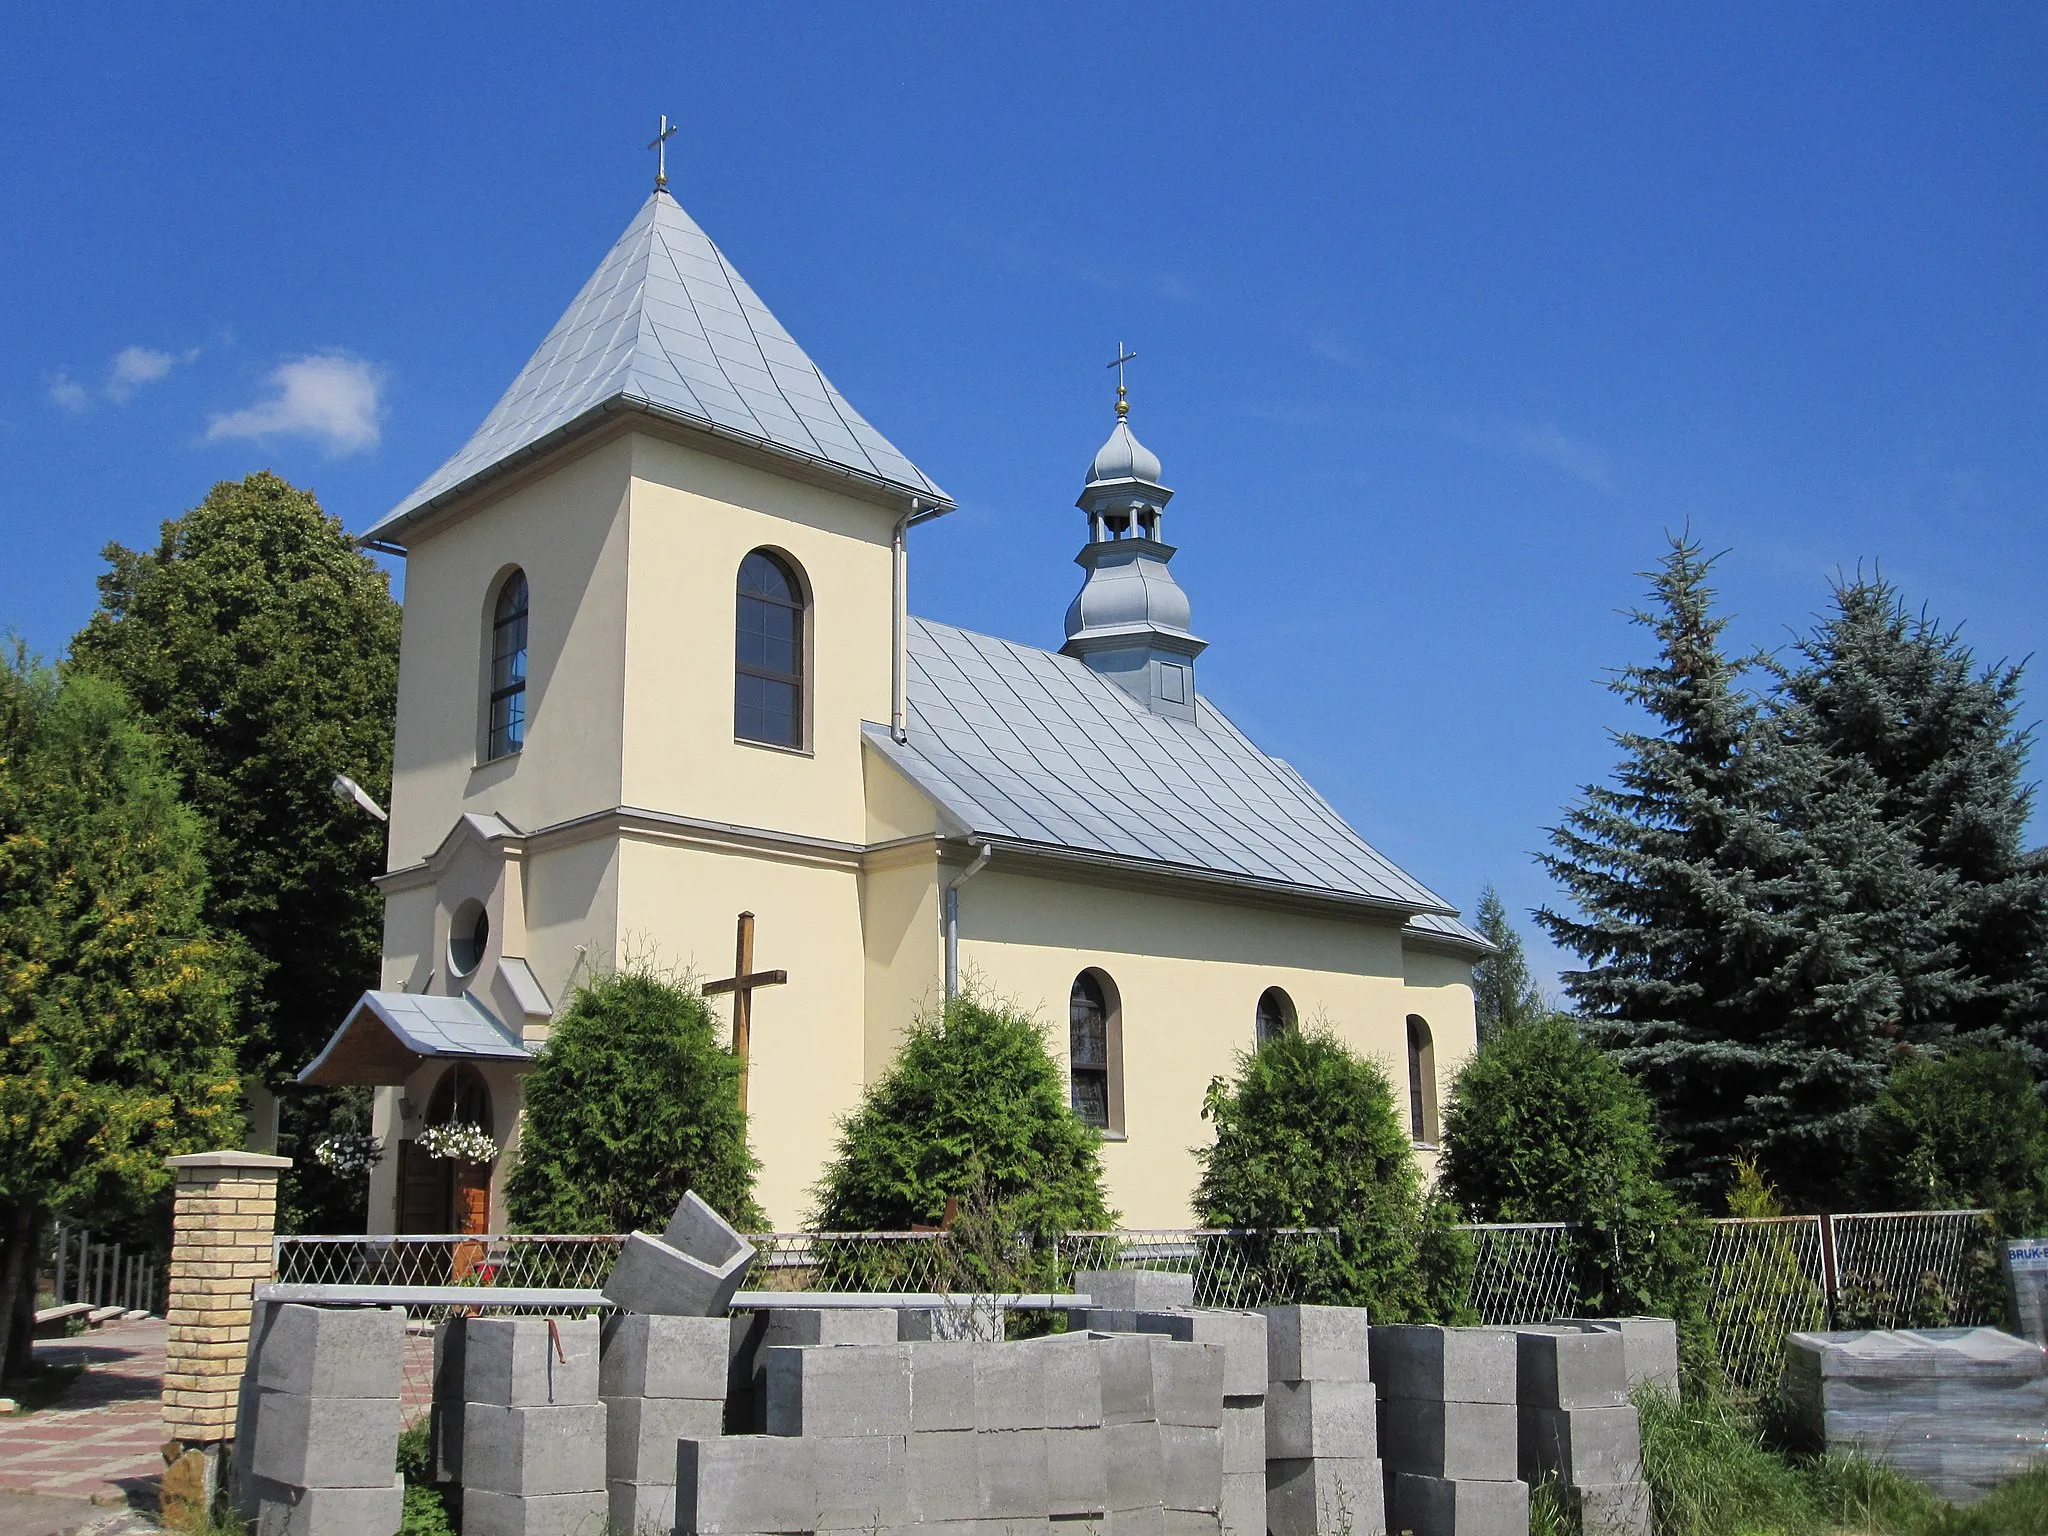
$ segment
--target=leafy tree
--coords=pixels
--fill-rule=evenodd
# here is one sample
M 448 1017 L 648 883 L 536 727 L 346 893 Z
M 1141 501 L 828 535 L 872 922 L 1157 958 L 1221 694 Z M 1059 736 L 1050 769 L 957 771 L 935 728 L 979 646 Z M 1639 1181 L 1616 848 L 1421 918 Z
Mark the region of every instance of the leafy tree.
M 1494 952 L 1473 967 L 1475 1009 L 1479 1039 L 1482 1043 L 1504 1030 L 1546 1018 L 1550 1012 L 1529 970 L 1524 945 L 1494 887 L 1490 883 L 1481 888 L 1475 916 L 1476 931 L 1494 946 Z
M 1305 1300 L 1370 1307 L 1383 1321 L 1461 1321 L 1472 1257 L 1445 1203 L 1428 1195 L 1386 1071 L 1324 1029 L 1287 1030 L 1241 1058 L 1235 1083 L 1211 1082 L 1202 1114 L 1217 1127 L 1214 1145 L 1197 1151 L 1203 1172 L 1193 1200 L 1198 1218 L 1206 1225 L 1263 1229 L 1295 1227 L 1335 1228 L 1335 1249 L 1313 1249 L 1308 1260 L 1289 1254 Z
M 186 801 L 200 815 L 209 877 L 207 921 L 242 938 L 255 959 L 243 1014 L 242 1071 L 284 1084 L 313 1057 L 380 969 L 382 900 L 370 880 L 384 867 L 383 827 L 330 792 L 334 775 L 345 772 L 381 800 L 389 793 L 399 622 L 386 577 L 310 494 L 265 471 L 215 486 L 199 506 L 163 524 L 158 545 L 146 553 L 109 544 L 99 610 L 72 643 L 73 663 L 119 681 L 163 740 Z M 345 1213 L 306 1209 L 319 1177 L 309 1153 L 335 1110 L 336 1096 L 318 1093 L 284 1098 L 281 1150 L 299 1163 L 283 1192 L 287 1210 L 328 1231 Z
M 1756 1099 L 1777 1094 L 1787 1078 L 1782 1050 L 1765 1037 L 1779 1010 L 1759 1005 L 1759 986 L 1781 959 L 1797 857 L 1785 829 L 1773 813 L 1772 738 L 1745 680 L 1755 661 L 1727 657 L 1720 642 L 1728 620 L 1714 612 L 1709 560 L 1695 540 L 1680 536 L 1650 579 L 1656 607 L 1631 615 L 1658 638 L 1656 662 L 1622 668 L 1608 687 L 1647 715 L 1656 729 L 1613 733 L 1622 754 L 1611 786 L 1589 786 L 1550 835 L 1555 852 L 1541 857 L 1581 915 L 1544 908 L 1536 915 L 1555 940 L 1586 962 L 1561 978 L 1600 1044 L 1614 1050 L 1650 1093 L 1670 1144 L 1671 1176 L 1687 1191 L 1704 1197 L 1723 1183 L 1730 1149 L 1754 1145 L 1776 1128 L 1782 1116 L 1757 1110 Z
M 203 918 L 205 883 L 202 828 L 180 801 L 164 755 L 119 688 L 99 678 L 40 670 L 18 655 L 0 666 L 0 1319 L 13 1319 L 32 1277 L 43 1225 L 52 1213 L 106 1219 L 147 1209 L 170 1185 L 163 1157 L 231 1142 L 240 1132 L 233 1045 L 237 962 L 233 944 L 210 931 Z M 8 1352 L 7 1330 L 0 1330 L 0 1372 Z
M 1979 667 L 1957 631 L 1909 611 L 1893 585 L 1860 575 L 1835 583 L 1832 610 L 1798 646 L 1803 664 L 1787 676 L 1784 689 L 1808 742 L 1832 762 L 1869 777 L 1874 812 L 1911 850 L 1931 931 L 1918 943 L 1933 956 L 1907 955 L 1898 959 L 1901 1032 L 1910 1040 L 1995 1030 L 2028 1046 L 2037 1073 L 2048 1071 L 2048 873 L 2022 845 L 2033 789 L 2024 780 L 2030 733 L 2016 726 L 2023 670 L 2017 666 Z
M 1698 1331 L 1704 1256 L 1699 1232 L 1661 1178 L 1663 1155 L 1649 1098 L 1625 1071 L 1566 1020 L 1557 1017 L 1503 1033 L 1481 1047 L 1458 1073 L 1443 1115 L 1442 1183 L 1473 1221 L 1571 1223 L 1571 1255 L 1582 1304 L 1597 1315 L 1653 1314 L 1674 1317 Z
M 1944 1056 L 1917 1053 L 1900 1062 L 1870 1113 L 1860 1160 L 1872 1204 L 1877 1209 L 1947 1209 L 1989 1207 L 1996 1212 L 2000 1229 L 2011 1237 L 2038 1234 L 2048 1225 L 2048 1110 L 2043 1110 L 2024 1060 L 2013 1049 L 1963 1046 Z
M 1098 1134 L 1070 1110 L 1063 1074 L 1046 1047 L 1043 1023 L 1006 1006 L 965 994 L 946 1003 L 942 1013 L 913 1024 L 889 1070 L 867 1088 L 859 1106 L 843 1120 L 837 1151 L 813 1193 L 816 1204 L 811 1224 L 817 1230 L 896 1231 L 943 1222 L 948 1202 L 967 1202 L 1008 1233 L 1037 1234 L 1108 1227 L 1116 1219 L 1105 1203 Z
M 683 1194 L 692 1190 L 741 1230 L 759 1231 L 767 1224 L 752 1196 L 758 1164 L 746 1145 L 747 1118 L 738 1101 L 739 1060 L 717 1040 L 717 1020 L 694 987 L 641 969 L 604 974 L 578 989 L 552 1027 L 549 1040 L 524 1081 L 524 1118 L 517 1162 L 506 1187 L 508 1214 L 519 1230 L 568 1233 L 663 1229 Z

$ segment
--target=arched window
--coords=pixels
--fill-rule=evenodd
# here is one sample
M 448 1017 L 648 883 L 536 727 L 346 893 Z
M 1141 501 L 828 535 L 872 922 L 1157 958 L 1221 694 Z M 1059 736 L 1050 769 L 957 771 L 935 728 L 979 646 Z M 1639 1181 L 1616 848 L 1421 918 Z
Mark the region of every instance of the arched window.
M 429 1126 L 452 1124 L 474 1125 L 489 1133 L 494 1131 L 491 1094 L 481 1072 L 471 1063 L 457 1062 L 443 1074 L 431 1095 L 424 1123 Z
M 1261 1047 L 1295 1027 L 1297 1016 L 1291 999 L 1286 991 L 1278 987 L 1269 987 L 1259 996 L 1255 1017 L 1255 1046 Z
M 740 739 L 787 747 L 803 745 L 803 676 L 805 641 L 805 604 L 799 579 L 784 559 L 761 549 L 744 557 L 737 582 L 735 734 Z
M 1433 1145 L 1438 1140 L 1436 1075 L 1432 1034 L 1425 1020 L 1411 1014 L 1407 1019 L 1408 1064 L 1411 1135 L 1415 1143 Z
M 486 760 L 494 760 L 521 751 L 526 731 L 526 703 L 529 597 L 527 578 L 516 569 L 501 583 L 493 610 L 491 629 L 491 656 Z
M 1070 1102 L 1075 1113 L 1088 1124 L 1113 1133 L 1121 1132 L 1123 1122 L 1120 1011 L 1113 982 L 1101 971 L 1091 969 L 1076 976 L 1070 994 Z

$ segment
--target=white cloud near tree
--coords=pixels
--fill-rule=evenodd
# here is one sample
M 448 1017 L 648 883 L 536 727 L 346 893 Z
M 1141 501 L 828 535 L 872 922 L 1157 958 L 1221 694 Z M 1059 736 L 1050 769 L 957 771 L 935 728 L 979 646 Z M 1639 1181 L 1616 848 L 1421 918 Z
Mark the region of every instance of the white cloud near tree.
M 195 347 L 181 354 L 140 345 L 131 345 L 118 351 L 110 361 L 103 381 L 95 390 L 73 378 L 68 370 L 59 370 L 48 389 L 53 402 L 68 411 L 83 412 L 101 400 L 117 405 L 125 404 L 141 387 L 161 381 L 177 366 L 194 361 L 203 349 Z
M 279 366 L 267 379 L 268 396 L 240 410 L 213 416 L 206 434 L 208 441 L 294 436 L 314 439 L 335 456 L 374 448 L 381 438 L 382 372 L 369 362 L 340 353 L 321 353 L 290 360 Z

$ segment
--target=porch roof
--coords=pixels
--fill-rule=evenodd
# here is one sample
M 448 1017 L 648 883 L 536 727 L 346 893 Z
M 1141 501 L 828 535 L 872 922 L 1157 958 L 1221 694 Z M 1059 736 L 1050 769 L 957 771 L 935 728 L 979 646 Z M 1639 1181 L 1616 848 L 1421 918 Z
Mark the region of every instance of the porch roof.
M 446 1059 L 530 1061 L 533 1055 L 515 1035 L 471 994 L 455 997 L 372 990 L 364 994 L 318 1056 L 297 1075 L 301 1083 L 318 1086 L 403 1084 L 424 1059 Z

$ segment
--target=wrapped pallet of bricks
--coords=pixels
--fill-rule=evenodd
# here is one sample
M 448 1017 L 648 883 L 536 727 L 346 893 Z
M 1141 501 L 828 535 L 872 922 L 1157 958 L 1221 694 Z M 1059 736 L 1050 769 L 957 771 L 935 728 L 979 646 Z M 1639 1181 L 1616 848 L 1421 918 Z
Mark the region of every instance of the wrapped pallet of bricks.
M 2038 1462 L 2048 1451 L 2048 1358 L 2038 1344 L 1988 1328 L 1791 1334 L 1787 1349 L 1784 1392 L 1790 1419 L 1816 1449 L 1855 1454 L 1890 1465 L 1951 1502 L 1968 1503 Z
M 1652 1502 L 1643 1474 L 1637 1411 L 1630 1401 L 1629 1350 L 1622 1330 L 1560 1324 L 1517 1332 L 1518 1455 L 1522 1479 L 1531 1484 L 1549 1483 L 1558 1490 L 1584 1536 L 1651 1536 Z
M 463 1329 L 464 1413 L 459 1459 L 462 1481 L 462 1528 L 466 1536 L 544 1536 L 602 1529 L 608 1517 L 606 1409 L 599 1396 L 600 1335 L 595 1318 L 468 1318 Z
M 1513 1333 L 1495 1329 L 1391 1324 L 1371 1329 L 1372 1374 L 1379 1394 L 1379 1442 L 1386 1475 L 1388 1528 L 1417 1536 L 1527 1536 L 1529 1490 L 1520 1477 L 1517 1450 L 1516 1340 Z
M 403 1361 L 404 1313 L 398 1308 L 333 1309 L 293 1304 L 275 1307 L 261 1335 L 254 1382 L 257 1393 L 249 1468 L 254 1480 L 242 1493 L 258 1530 L 305 1536 L 351 1536 L 396 1530 L 402 1516 L 403 1484 L 396 1471 Z

